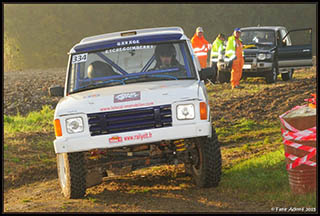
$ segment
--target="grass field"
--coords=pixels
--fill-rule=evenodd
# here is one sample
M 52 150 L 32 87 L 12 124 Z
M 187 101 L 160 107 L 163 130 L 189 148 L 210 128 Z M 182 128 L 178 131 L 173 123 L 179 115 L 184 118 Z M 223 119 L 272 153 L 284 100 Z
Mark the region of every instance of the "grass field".
M 297 196 L 290 192 L 287 173 L 285 167 L 285 161 L 279 122 L 256 122 L 252 120 L 244 119 L 240 119 L 235 123 L 223 128 L 217 128 L 217 134 L 222 145 L 223 171 L 221 183 L 218 189 L 219 191 L 236 195 L 245 200 L 264 202 L 275 206 L 316 207 L 316 193 Z M 54 140 L 53 123 L 52 124 L 54 110 L 45 105 L 40 112 L 31 112 L 25 118 L 19 115 L 15 116 L 4 116 L 4 171 L 5 179 L 10 180 L 14 180 L 16 172 L 25 173 L 30 169 L 46 169 L 55 173 L 55 155 L 52 141 Z M 222 118 L 220 123 L 223 124 L 224 119 Z

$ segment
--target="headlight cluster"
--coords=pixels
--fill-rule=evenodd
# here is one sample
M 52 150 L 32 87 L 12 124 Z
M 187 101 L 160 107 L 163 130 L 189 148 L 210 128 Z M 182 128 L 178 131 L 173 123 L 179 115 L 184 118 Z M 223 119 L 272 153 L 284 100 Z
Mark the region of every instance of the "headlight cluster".
M 81 117 L 75 117 L 77 118 L 72 118 L 66 119 L 66 128 L 68 133 L 70 134 L 83 132 L 84 131 L 84 127 L 83 120 Z
M 266 53 L 261 53 L 257 54 L 258 61 L 259 60 L 271 59 L 272 55 L 270 53 L 264 54 Z
M 177 108 L 177 119 L 181 120 L 185 120 L 194 119 L 195 117 L 195 109 L 193 104 L 187 104 L 183 105 L 178 105 Z

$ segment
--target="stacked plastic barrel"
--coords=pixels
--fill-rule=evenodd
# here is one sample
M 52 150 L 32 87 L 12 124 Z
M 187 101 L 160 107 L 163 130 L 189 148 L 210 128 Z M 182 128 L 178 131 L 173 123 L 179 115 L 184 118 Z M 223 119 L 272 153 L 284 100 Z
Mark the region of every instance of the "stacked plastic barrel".
M 281 129 L 285 151 L 286 162 L 286 166 L 288 173 L 290 187 L 292 192 L 298 194 L 303 194 L 313 192 L 316 190 L 317 183 L 316 174 L 316 168 L 317 164 L 316 157 L 316 153 L 317 149 L 316 144 L 316 95 L 312 94 L 313 98 L 306 100 L 310 103 L 302 106 L 297 106 L 285 113 L 279 116 L 281 123 Z

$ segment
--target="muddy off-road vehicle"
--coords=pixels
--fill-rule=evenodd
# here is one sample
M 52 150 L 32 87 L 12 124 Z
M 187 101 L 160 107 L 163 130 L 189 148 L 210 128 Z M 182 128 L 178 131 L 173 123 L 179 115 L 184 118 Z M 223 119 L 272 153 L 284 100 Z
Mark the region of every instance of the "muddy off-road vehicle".
M 297 29 L 291 30 L 288 32 L 286 28 L 281 26 L 259 26 L 257 27 L 249 27 L 241 28 L 241 36 L 240 36 L 244 46 L 244 55 L 243 78 L 250 77 L 265 77 L 267 83 L 275 83 L 279 74 L 281 74 L 282 80 L 285 81 L 291 80 L 295 69 L 303 68 L 312 66 L 312 28 Z M 231 69 L 222 57 L 218 63 L 217 79 L 221 83 L 230 81 L 230 73 Z
M 54 142 L 54 148 L 57 155 L 57 167 L 59 180 L 64 196 L 68 198 L 79 198 L 85 196 L 86 188 L 102 182 L 102 178 L 116 174 L 123 174 L 141 168 L 164 164 L 176 164 L 183 163 L 187 174 L 191 176 L 197 186 L 202 187 L 213 187 L 219 184 L 221 173 L 221 156 L 220 147 L 215 130 L 212 125 L 209 102 L 204 80 L 211 76 L 212 70 L 201 69 L 198 60 L 193 51 L 190 41 L 180 27 L 164 27 L 112 33 L 84 38 L 70 50 L 65 87 L 57 86 L 49 88 L 50 95 L 63 97 L 56 106 L 54 121 L 56 138 Z M 161 53 L 168 51 L 172 53 L 172 66 L 158 67 Z

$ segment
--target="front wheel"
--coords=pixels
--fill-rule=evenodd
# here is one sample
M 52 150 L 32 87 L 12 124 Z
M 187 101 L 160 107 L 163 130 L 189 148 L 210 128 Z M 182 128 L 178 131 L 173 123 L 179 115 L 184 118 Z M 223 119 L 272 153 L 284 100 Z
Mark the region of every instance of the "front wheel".
M 81 198 L 85 195 L 86 187 L 86 173 L 84 156 L 84 152 L 77 152 L 73 153 L 61 153 L 57 154 L 57 166 L 59 182 L 62 190 L 63 195 L 67 198 L 71 199 L 76 198 Z
M 191 172 L 192 178 L 196 185 L 200 187 L 215 187 L 219 184 L 221 176 L 221 157 L 220 144 L 218 141 L 217 136 L 214 129 L 213 130 L 211 138 L 205 137 L 196 139 L 194 143 L 194 147 L 192 157 Z
M 270 84 L 271 83 L 275 83 L 277 80 L 277 74 L 278 76 L 277 68 L 274 66 L 271 71 L 267 73 L 265 77 L 266 79 L 266 83 Z

